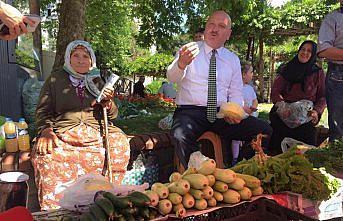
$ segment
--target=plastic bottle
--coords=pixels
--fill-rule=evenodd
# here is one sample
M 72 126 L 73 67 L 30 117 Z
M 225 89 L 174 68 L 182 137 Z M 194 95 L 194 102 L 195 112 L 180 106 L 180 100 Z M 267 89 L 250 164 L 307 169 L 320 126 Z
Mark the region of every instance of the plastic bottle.
M 5 144 L 6 152 L 16 152 L 18 151 L 18 147 L 17 132 L 15 123 L 13 122 L 11 118 L 6 118 L 6 123 L 4 124 L 5 140 Z
M 19 121 L 17 125 L 18 127 L 18 146 L 20 151 L 25 151 L 30 150 L 30 138 L 28 132 L 28 127 L 27 123 L 26 123 L 24 118 L 19 118 Z

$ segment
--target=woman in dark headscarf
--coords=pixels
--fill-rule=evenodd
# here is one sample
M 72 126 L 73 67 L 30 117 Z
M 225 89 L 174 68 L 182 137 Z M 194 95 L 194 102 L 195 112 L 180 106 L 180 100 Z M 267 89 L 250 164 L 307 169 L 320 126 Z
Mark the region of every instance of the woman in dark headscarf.
M 325 76 L 323 70 L 316 65 L 316 57 L 317 45 L 314 41 L 306 40 L 300 46 L 298 52 L 294 58 L 280 68 L 271 90 L 271 98 L 274 105 L 270 112 L 269 116 L 273 130 L 273 134 L 270 142 L 270 146 L 273 151 L 271 154 L 277 154 L 281 152 L 280 143 L 286 136 L 304 142 L 308 144 L 315 145 L 315 126 L 319 121 L 322 114 L 326 106 L 325 95 Z M 280 118 L 276 112 L 278 105 L 284 102 L 291 103 L 302 100 L 308 100 L 313 102 L 313 109 L 308 114 L 310 121 L 295 128 L 288 127 Z
M 116 118 L 118 110 L 113 100 L 113 88 L 106 88 L 101 104 L 96 104 L 95 99 L 97 95 L 96 90 L 102 88 L 104 84 L 96 68 L 95 54 L 88 42 L 77 40 L 70 43 L 66 50 L 63 70 L 52 73 L 45 82 L 41 92 L 36 111 L 36 124 L 38 132 L 37 139 L 33 150 L 32 159 L 38 189 L 40 206 L 44 210 L 59 207 L 58 202 L 62 196 L 61 192 L 66 184 L 76 180 L 79 176 L 90 173 L 101 173 L 104 165 L 105 151 L 103 147 L 102 134 L 103 124 L 102 106 L 106 106 L 109 120 L 109 144 L 111 156 L 114 182 L 120 184 L 125 174 L 130 155 L 130 147 L 126 135 L 110 121 Z

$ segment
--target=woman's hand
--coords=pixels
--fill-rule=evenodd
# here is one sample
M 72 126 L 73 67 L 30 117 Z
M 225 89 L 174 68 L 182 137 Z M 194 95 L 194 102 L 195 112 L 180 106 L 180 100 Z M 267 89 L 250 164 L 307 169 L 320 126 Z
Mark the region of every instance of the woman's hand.
M 315 125 L 317 124 L 319 119 L 318 114 L 319 113 L 315 110 L 310 110 L 312 111 L 309 111 L 308 115 L 311 119 L 311 122 Z
M 48 153 L 48 154 L 52 153 L 53 149 L 53 148 L 57 147 L 58 142 L 58 138 L 55 133 L 54 133 L 52 128 L 47 128 L 42 131 L 41 135 L 37 140 L 36 149 L 38 154 L 44 155 Z
M 111 100 L 113 98 L 114 94 L 114 88 L 112 87 L 106 87 L 103 93 L 102 100 L 102 101 Z
M 114 96 L 114 88 L 112 87 L 106 87 L 103 93 L 102 98 L 100 103 L 102 107 L 107 107 L 105 108 L 110 109 L 112 107 L 112 103 L 111 99 L 112 100 Z M 94 100 L 91 104 L 91 106 L 95 106 L 97 103 L 95 99 Z
M 105 107 L 109 110 L 112 106 L 112 104 L 111 100 L 113 99 L 114 95 L 114 88 L 112 87 L 108 87 L 104 89 L 103 97 L 100 103 L 103 106 L 101 107 Z

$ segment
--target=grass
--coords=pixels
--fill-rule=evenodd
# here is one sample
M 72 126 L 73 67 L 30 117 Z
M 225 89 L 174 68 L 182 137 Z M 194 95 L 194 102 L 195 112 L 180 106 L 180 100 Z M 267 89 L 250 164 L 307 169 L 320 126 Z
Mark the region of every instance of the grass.
M 156 109 L 154 110 L 150 110 L 148 111 L 152 114 L 150 115 L 140 115 L 134 118 L 126 119 L 118 119 L 114 122 L 116 126 L 117 126 L 123 130 L 126 134 L 139 134 L 153 132 L 158 132 L 162 130 L 158 127 L 158 122 L 163 118 L 167 116 L 169 113 L 173 113 L 174 109 Z
M 115 124 L 123 130 L 127 134 L 138 134 L 163 131 L 158 127 L 158 122 L 163 118 L 167 116 L 169 113 L 173 113 L 173 109 L 152 109 L 148 111 L 152 113 L 151 115 L 140 115 L 135 118 L 127 119 L 116 119 Z M 273 104 L 263 103 L 258 105 L 259 118 L 266 120 L 268 120 L 268 116 L 269 112 Z M 318 125 L 328 127 L 327 116 L 327 108 L 325 110 Z

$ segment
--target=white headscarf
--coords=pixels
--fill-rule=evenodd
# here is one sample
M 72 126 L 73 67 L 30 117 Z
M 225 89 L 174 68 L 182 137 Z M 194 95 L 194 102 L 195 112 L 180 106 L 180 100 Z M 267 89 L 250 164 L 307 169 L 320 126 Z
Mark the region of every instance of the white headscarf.
M 71 67 L 70 60 L 71 54 L 76 47 L 81 46 L 85 47 L 88 52 L 89 52 L 91 59 L 91 66 L 87 74 L 86 75 L 90 73 L 92 70 L 96 68 L 96 59 L 95 54 L 89 43 L 85 41 L 81 40 L 76 40 L 69 43 L 66 49 L 65 56 L 65 62 L 63 68 L 63 69 L 75 78 L 80 79 L 84 79 L 85 77 L 85 75 L 77 72 Z
M 100 91 L 96 86 L 93 81 L 94 78 L 101 78 L 100 76 L 100 72 L 96 67 L 96 59 L 95 54 L 89 43 L 85 41 L 81 40 L 76 40 L 69 43 L 66 49 L 65 56 L 65 62 L 63 68 L 66 72 L 70 75 L 69 78 L 74 86 L 79 85 L 85 85 L 88 91 L 95 97 L 97 97 L 100 93 Z M 71 55 L 74 49 L 79 46 L 82 46 L 86 48 L 86 49 L 89 53 L 91 58 L 91 66 L 89 70 L 86 74 L 81 74 L 77 72 L 71 67 L 70 60 Z

